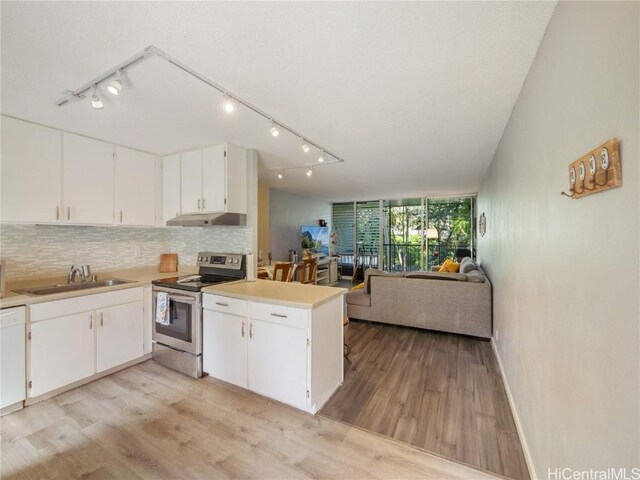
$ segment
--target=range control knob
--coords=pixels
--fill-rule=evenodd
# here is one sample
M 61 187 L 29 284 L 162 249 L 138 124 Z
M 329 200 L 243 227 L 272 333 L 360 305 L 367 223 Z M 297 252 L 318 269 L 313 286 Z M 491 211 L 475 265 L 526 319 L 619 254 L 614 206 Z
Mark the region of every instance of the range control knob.
M 239 259 L 237 258 L 235 258 L 234 261 L 235 264 L 238 264 L 239 263 Z

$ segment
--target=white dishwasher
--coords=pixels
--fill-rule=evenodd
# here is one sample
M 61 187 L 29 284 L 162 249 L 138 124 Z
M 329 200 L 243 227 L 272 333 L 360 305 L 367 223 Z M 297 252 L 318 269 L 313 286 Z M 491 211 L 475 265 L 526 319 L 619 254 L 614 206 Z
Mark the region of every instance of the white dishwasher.
M 0 310 L 0 408 L 12 406 L 19 408 L 26 397 L 26 388 L 25 365 L 26 361 L 25 348 L 25 307 L 18 307 Z M 15 410 L 11 407 L 10 411 Z

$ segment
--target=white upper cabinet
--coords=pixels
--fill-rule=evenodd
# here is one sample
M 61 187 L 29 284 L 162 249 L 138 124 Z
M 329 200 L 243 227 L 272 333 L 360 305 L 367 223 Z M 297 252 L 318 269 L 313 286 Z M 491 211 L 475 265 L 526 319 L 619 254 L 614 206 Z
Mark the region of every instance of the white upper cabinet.
M 240 147 L 232 144 L 227 144 L 226 159 L 226 211 L 236 213 L 247 213 L 247 170 L 246 149 Z
M 181 209 L 181 165 L 180 154 L 168 156 L 163 158 L 162 163 L 162 203 L 163 207 L 162 224 L 165 225 L 167 221 L 180 215 Z
M 236 213 L 246 213 L 246 149 L 230 144 L 221 144 L 213 146 L 186 152 L 181 154 L 181 213 L 186 214 L 231 212 Z M 164 195 L 164 202 L 168 200 Z
M 182 214 L 202 213 L 202 209 L 201 205 L 202 201 L 202 149 L 192 150 L 181 155 L 181 194 Z
M 61 195 L 62 165 L 62 135 L 60 131 L 31 123 L 2 116 L 1 121 L 2 134 L 1 143 L 1 221 L 6 222 L 57 223 L 62 215 Z
M 225 159 L 226 148 L 224 144 L 203 149 L 202 158 L 202 212 L 221 212 L 225 211 L 226 176 Z
M 114 146 L 108 143 L 65 132 L 63 136 L 63 163 L 64 207 L 63 218 L 66 223 L 77 224 L 114 224 Z
M 153 226 L 155 222 L 156 167 L 157 157 L 153 155 L 122 147 L 116 147 L 115 162 L 115 224 L 120 225 Z

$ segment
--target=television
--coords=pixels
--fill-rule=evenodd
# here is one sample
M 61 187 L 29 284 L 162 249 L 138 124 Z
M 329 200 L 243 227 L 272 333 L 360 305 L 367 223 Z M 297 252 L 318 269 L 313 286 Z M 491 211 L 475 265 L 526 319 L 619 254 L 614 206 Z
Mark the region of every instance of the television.
M 328 227 L 303 225 L 301 228 L 301 254 L 302 258 L 312 255 L 318 256 L 329 255 L 330 237 Z

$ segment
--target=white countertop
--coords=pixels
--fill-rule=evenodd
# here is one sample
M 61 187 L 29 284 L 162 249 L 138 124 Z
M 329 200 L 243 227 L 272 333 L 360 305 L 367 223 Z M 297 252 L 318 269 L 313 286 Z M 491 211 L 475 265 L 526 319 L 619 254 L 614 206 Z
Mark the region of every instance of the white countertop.
M 16 293 L 11 290 L 66 283 L 66 277 L 55 277 L 25 280 L 7 283 L 7 288 L 0 299 L 0 308 L 5 308 L 51 301 L 124 289 L 148 285 L 154 280 L 192 274 L 198 269 L 194 267 L 186 267 L 177 272 L 159 273 L 156 266 L 149 268 L 143 268 L 111 271 L 107 272 L 96 272 L 99 279 L 114 278 L 131 281 L 129 283 L 112 286 L 94 288 L 69 292 L 35 296 Z
M 347 289 L 342 288 L 266 280 L 257 280 L 255 281 L 244 281 L 218 285 L 207 287 L 202 290 L 205 294 L 212 294 L 248 300 L 255 300 L 263 302 L 300 308 L 312 309 L 332 299 L 347 294 Z

